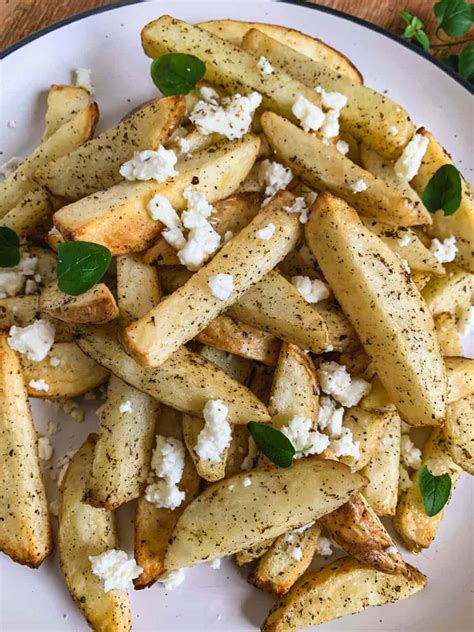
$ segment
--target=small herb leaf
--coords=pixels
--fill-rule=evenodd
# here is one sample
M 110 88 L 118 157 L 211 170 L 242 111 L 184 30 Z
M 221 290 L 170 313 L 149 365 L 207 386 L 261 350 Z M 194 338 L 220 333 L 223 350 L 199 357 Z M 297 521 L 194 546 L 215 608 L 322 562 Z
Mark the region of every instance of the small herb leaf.
M 429 212 L 434 213 L 442 208 L 444 215 L 452 215 L 459 207 L 461 203 L 462 193 L 462 182 L 460 174 L 454 165 L 449 164 L 445 164 L 438 169 L 431 178 L 425 188 L 423 193 L 422 200 Z
M 418 474 L 418 482 L 420 491 L 422 495 L 426 514 L 430 517 L 437 515 L 443 508 L 449 500 L 452 483 L 450 475 L 446 473 L 439 476 L 434 476 L 425 464 Z
M 76 241 L 77 242 L 66 242 L 59 244 L 58 248 L 57 271 L 57 276 L 58 286 L 61 291 L 72 296 L 76 296 L 85 292 L 91 288 L 103 277 L 109 266 L 111 259 L 111 252 L 105 247 L 97 243 Z
M 410 23 L 413 17 L 408 11 L 404 10 L 403 10 L 399 12 L 400 17 L 408 24 Z
M 154 83 L 165 96 L 184 95 L 188 94 L 204 76 L 206 71 L 206 66 L 200 59 L 193 55 L 180 53 L 171 53 L 160 56 L 152 61 L 151 68 L 151 76 Z
M 461 52 L 459 56 L 458 69 L 461 76 L 471 83 L 474 83 L 474 45 L 472 44 L 465 47 Z
M 0 228 L 0 267 L 4 268 L 7 267 L 13 267 L 19 264 L 20 258 L 20 241 L 18 236 L 15 231 L 8 227 L 4 226 Z
M 415 36 L 416 40 L 420 43 L 422 47 L 425 51 L 429 51 L 430 45 L 429 39 L 425 32 L 421 29 L 416 31 Z
M 268 425 L 260 423 L 254 421 L 250 421 L 247 426 L 257 446 L 265 456 L 271 460 L 276 465 L 282 468 L 287 468 L 292 465 L 295 450 L 290 440 L 280 431 Z
M 438 20 L 440 28 L 449 36 L 461 36 L 469 31 L 473 23 L 471 6 L 464 0 L 441 0 L 434 5 L 434 12 Z

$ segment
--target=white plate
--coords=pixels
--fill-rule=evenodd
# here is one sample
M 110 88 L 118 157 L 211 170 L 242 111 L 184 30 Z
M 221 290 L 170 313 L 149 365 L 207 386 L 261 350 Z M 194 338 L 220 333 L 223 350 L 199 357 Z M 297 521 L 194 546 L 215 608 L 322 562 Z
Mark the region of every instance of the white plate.
M 142 53 L 139 34 L 143 25 L 166 11 L 191 22 L 226 17 L 278 23 L 299 29 L 322 39 L 348 55 L 363 73 L 366 84 L 388 94 L 407 108 L 415 121 L 434 131 L 467 177 L 472 169 L 468 132 L 473 104 L 468 91 L 451 76 L 421 55 L 362 23 L 312 8 L 280 3 L 256 2 L 175 2 L 146 2 L 97 13 L 67 24 L 17 48 L 2 61 L 2 94 L 0 124 L 2 161 L 13 155 L 25 156 L 39 141 L 42 131 L 46 91 L 51 83 L 66 83 L 71 80 L 71 71 L 78 67 L 91 68 L 101 115 L 101 129 L 115 122 L 126 112 L 156 94 L 149 76 L 149 61 Z M 467 476 L 463 475 L 434 544 L 429 550 L 416 557 L 406 554 L 405 558 L 428 575 L 428 586 L 423 592 L 401 603 L 370 610 L 320 627 L 321 631 L 366 632 L 370 631 L 465 632 L 472 630 L 474 621 L 470 591 L 473 584 L 472 489 Z M 244 572 L 239 572 L 231 561 L 225 561 L 219 571 L 204 567 L 191 570 L 184 585 L 169 594 L 160 585 L 131 594 L 135 630 L 171 632 L 241 632 L 258 629 L 273 602 L 272 598 L 247 584 Z M 80 631 L 88 628 L 72 602 L 61 578 L 56 554 L 35 571 L 12 563 L 5 555 L 0 558 L 0 628 L 4 631 Z M 55 459 L 78 445 L 89 432 L 97 428 L 97 418 L 91 413 L 82 425 L 62 414 L 62 429 L 55 439 Z M 54 413 L 46 404 L 34 402 L 34 412 L 40 432 Z M 122 545 L 131 548 L 131 512 L 126 508 L 118 513 L 124 518 Z M 46 474 L 49 492 L 54 499 L 55 487 Z M 16 121 L 16 128 L 6 126 L 8 121 Z

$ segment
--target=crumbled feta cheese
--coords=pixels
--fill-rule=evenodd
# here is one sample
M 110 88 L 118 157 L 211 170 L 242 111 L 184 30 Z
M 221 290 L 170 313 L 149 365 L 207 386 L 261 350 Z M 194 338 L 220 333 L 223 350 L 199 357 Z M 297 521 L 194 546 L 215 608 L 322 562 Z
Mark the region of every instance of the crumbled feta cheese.
M 460 308 L 456 314 L 457 320 L 457 327 L 459 334 L 463 337 L 467 336 L 474 328 L 474 306 L 469 306 L 465 308 Z
M 41 379 L 37 380 L 31 379 L 29 383 L 29 386 L 34 389 L 38 391 L 42 391 L 46 392 L 49 391 L 49 386 L 45 381 L 45 380 L 41 378 Z
M 344 412 L 344 408 L 342 407 L 337 408 L 336 403 L 331 397 L 325 396 L 321 396 L 319 402 L 319 408 L 318 427 L 327 433 L 331 439 L 340 438 L 342 431 L 342 427 Z
M 252 481 L 249 477 L 245 477 L 242 482 L 243 486 L 246 487 L 250 486 L 252 485 Z
M 301 416 L 294 416 L 287 425 L 283 426 L 280 430 L 291 442 L 296 452 L 301 452 L 294 458 L 299 458 L 305 456 L 322 453 L 329 445 L 329 439 L 326 435 L 322 434 L 317 430 L 311 430 L 312 426 L 312 420 Z
M 84 68 L 77 68 L 75 71 L 75 84 L 86 89 L 92 96 L 95 89 L 91 81 L 91 70 Z
M 178 486 L 163 479 L 148 485 L 145 490 L 145 499 L 158 508 L 164 508 L 173 510 L 181 505 L 185 498 L 185 492 L 181 491 Z
M 301 547 L 299 546 L 294 546 L 296 547 L 291 547 L 288 552 L 289 552 L 290 557 L 291 557 L 297 561 L 301 561 L 303 558 L 303 552 Z
M 405 466 L 400 462 L 399 475 L 399 482 L 398 480 L 399 493 L 402 493 L 408 490 L 413 485 L 413 481 L 412 481 L 409 473 Z
M 61 363 L 61 360 L 58 358 L 54 356 L 51 356 L 49 362 L 50 366 L 54 368 L 58 367 Z
M 217 99 L 213 98 L 209 101 L 202 100 L 197 103 L 189 116 L 189 120 L 196 126 L 200 133 L 207 135 L 214 132 L 222 135 L 231 140 L 235 140 L 240 138 L 247 133 L 251 125 L 254 113 L 262 101 L 262 97 L 258 92 L 253 92 L 246 96 L 238 94 L 228 97 L 222 98 L 219 103 Z
M 268 240 L 272 238 L 275 232 L 276 228 L 274 224 L 273 223 L 269 223 L 268 225 L 256 231 L 255 234 L 256 238 L 263 240 Z
M 339 125 L 339 112 L 335 110 L 331 110 L 325 114 L 324 121 L 320 129 L 324 139 L 328 140 L 334 137 L 339 135 L 340 128 Z
M 364 191 L 369 187 L 363 179 L 359 179 L 354 183 L 350 185 L 350 188 L 353 193 L 359 193 Z
M 430 246 L 430 250 L 433 254 L 436 259 L 439 263 L 445 263 L 454 261 L 455 258 L 458 251 L 458 248 L 456 244 L 456 237 L 452 235 L 448 237 L 441 242 L 436 238 L 433 239 Z
M 331 541 L 327 538 L 322 535 L 319 539 L 315 549 L 316 553 L 323 556 L 331 556 L 333 552 L 331 544 L 332 545 Z
M 205 422 L 204 428 L 200 433 L 194 450 L 201 460 L 208 460 L 214 462 L 219 462 L 224 450 L 229 447 L 232 438 L 231 425 L 227 422 L 228 408 L 221 400 L 209 400 L 206 404 L 203 410 L 203 415 Z
M 371 385 L 363 379 L 359 377 L 352 377 L 347 371 L 346 367 L 335 362 L 321 362 L 318 373 L 321 388 L 325 394 L 330 395 L 337 401 L 344 406 L 349 407 L 356 406 L 362 398 L 370 391 Z
M 166 479 L 169 483 L 176 484 L 180 482 L 184 470 L 185 458 L 185 450 L 183 444 L 180 440 L 171 437 L 167 437 L 160 435 L 156 435 L 156 444 L 151 461 L 151 467 L 154 471 L 157 477 Z
M 120 413 L 131 413 L 133 409 L 132 406 L 131 402 L 128 400 L 120 404 L 119 409 Z
M 37 283 L 33 280 L 29 278 L 26 282 L 25 287 L 25 293 L 26 295 L 30 295 L 34 294 L 38 291 L 38 287 Z
M 232 274 L 220 273 L 214 276 L 213 276 L 208 279 L 208 285 L 210 289 L 213 296 L 218 299 L 224 301 L 228 300 L 234 290 L 234 283 Z
M 233 491 L 235 489 L 235 485 L 233 484 L 232 484 L 228 486 L 229 491 Z
M 44 359 L 48 354 L 54 342 L 55 328 L 53 324 L 43 319 L 36 319 L 32 324 L 25 327 L 12 326 L 9 331 L 9 336 L 7 340 L 10 347 L 16 351 L 27 356 L 27 358 L 33 361 L 38 362 Z
M 257 446 L 252 436 L 249 434 L 248 443 L 248 448 L 246 457 L 243 460 L 241 464 L 241 470 L 248 471 L 252 469 L 254 465 L 255 459 L 257 455 Z
M 300 94 L 292 106 L 292 113 L 300 122 L 305 132 L 319 130 L 323 124 L 325 119 L 325 114 L 319 107 Z
M 228 243 L 234 236 L 234 233 L 230 230 L 229 230 L 225 232 L 223 239 L 224 244 Z
M 404 180 L 411 181 L 418 172 L 424 155 L 429 143 L 429 138 L 420 134 L 415 134 L 413 138 L 409 141 L 402 154 L 394 164 L 394 169 L 397 176 L 404 179 Z
M 37 257 L 33 257 L 23 251 L 19 262 L 16 266 L 6 269 L 4 268 L 0 269 L 0 298 L 5 298 L 18 295 L 22 290 L 26 288 L 28 283 L 29 293 L 33 293 L 31 283 L 35 283 L 26 277 L 34 276 L 38 260 Z
M 160 194 L 157 194 L 152 197 L 148 204 L 148 210 L 153 220 L 162 222 L 168 230 L 178 228 L 182 228 L 181 220 L 178 214 L 166 197 Z
M 416 470 L 420 468 L 421 464 L 421 450 L 415 447 L 414 443 L 413 443 L 408 434 L 404 434 L 401 436 L 400 451 L 401 459 L 405 466 Z
M 181 568 L 173 571 L 169 571 L 164 574 L 159 578 L 159 582 L 162 583 L 167 590 L 172 590 L 180 586 L 184 582 L 185 578 L 185 569 Z
M 385 549 L 385 553 L 386 553 L 391 556 L 396 556 L 398 555 L 398 551 L 396 547 L 394 546 L 390 546 Z
M 394 136 L 398 134 L 398 128 L 395 126 L 391 126 L 388 131 L 390 135 Z
M 23 161 L 24 160 L 20 158 L 15 156 L 0 165 L 0 175 L 5 179 L 7 178 L 15 172 Z
M 98 577 L 102 582 L 106 593 L 115 589 L 121 590 L 126 589 L 132 586 L 132 580 L 135 579 L 142 573 L 143 569 L 137 565 L 133 557 L 129 558 L 126 552 L 118 549 L 111 549 L 99 555 L 89 557 L 92 573 Z
M 274 71 L 273 67 L 270 62 L 265 56 L 261 56 L 258 61 L 257 63 L 257 67 L 262 73 L 263 74 L 272 74 Z
M 409 233 L 405 233 L 399 240 L 398 238 L 398 243 L 400 247 L 405 247 L 409 244 L 411 240 L 410 235 Z
M 304 197 L 296 197 L 293 204 L 288 207 L 284 207 L 284 210 L 289 213 L 298 213 L 300 217 L 299 216 L 299 221 L 303 224 L 307 223 L 309 218 L 308 216 L 309 210 L 306 204 L 306 201 Z
M 220 569 L 221 565 L 221 558 L 217 558 L 210 563 L 210 567 L 215 570 L 216 570 Z
M 174 168 L 177 161 L 177 157 L 174 151 L 165 149 L 161 144 L 157 150 L 146 150 L 135 153 L 132 159 L 122 164 L 120 168 L 120 173 L 126 180 L 133 181 L 138 180 L 142 181 L 155 180 L 160 183 L 164 182 L 178 173 Z
M 203 100 L 209 103 L 215 101 L 213 102 L 217 102 L 220 98 L 220 96 L 216 90 L 209 86 L 202 86 L 200 89 L 200 95 Z
M 403 258 L 400 258 L 401 263 L 406 273 L 409 274 L 411 273 L 411 269 L 409 264 L 407 260 Z
M 189 229 L 195 228 L 203 225 L 203 219 L 207 219 L 213 213 L 214 208 L 208 201 L 204 193 L 196 189 L 192 186 L 188 186 L 183 192 L 183 196 L 188 202 L 187 210 L 183 212 L 181 219 L 185 227 Z
M 290 168 L 285 168 L 282 164 L 265 159 L 260 164 L 260 170 L 259 175 L 265 186 L 265 195 L 271 197 L 278 191 L 286 188 L 293 178 L 293 174 Z
M 61 234 L 59 230 L 54 226 L 48 231 L 48 235 L 51 236 L 61 236 Z
M 327 110 L 334 110 L 339 111 L 343 109 L 347 103 L 348 99 L 343 93 L 327 91 L 320 86 L 316 86 L 315 91 L 321 95 L 321 102 L 323 107 Z
M 348 143 L 342 139 L 337 141 L 335 146 L 336 148 L 341 154 L 346 155 L 349 151 L 350 148 Z
M 190 270 L 196 270 L 219 248 L 221 241 L 221 237 L 208 222 L 205 226 L 199 226 L 190 230 L 186 244 L 177 254 L 181 264 L 185 266 Z
M 330 293 L 328 285 L 318 279 L 313 280 L 306 276 L 292 276 L 291 281 L 292 285 L 296 288 L 306 301 L 314 304 L 329 297 Z
M 191 144 L 186 138 L 182 137 L 178 138 L 176 142 L 179 148 L 181 156 L 182 155 L 188 155 L 191 149 Z
M 52 458 L 54 450 L 52 445 L 48 436 L 40 436 L 38 439 L 38 453 L 40 460 L 48 461 Z
M 293 530 L 297 533 L 302 533 L 304 532 L 313 526 L 314 526 L 315 522 L 316 521 L 312 521 L 298 528 L 296 528 Z
M 348 456 L 357 459 L 360 457 L 360 442 L 358 441 L 354 442 L 352 432 L 350 429 L 343 427 L 341 431 L 341 438 L 331 441 L 331 449 L 333 450 L 336 457 L 341 457 Z
M 168 243 L 177 250 L 182 250 L 186 245 L 186 239 L 184 236 L 183 231 L 179 228 L 175 228 L 163 231 L 162 236 L 165 240 Z

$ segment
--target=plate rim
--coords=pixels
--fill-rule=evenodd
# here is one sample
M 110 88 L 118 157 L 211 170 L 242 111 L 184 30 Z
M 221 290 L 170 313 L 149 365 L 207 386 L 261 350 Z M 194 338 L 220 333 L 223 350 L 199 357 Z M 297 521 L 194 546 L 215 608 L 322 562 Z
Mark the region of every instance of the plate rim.
M 312 3 L 302 0 L 274 0 L 280 4 L 288 4 L 310 9 L 331 15 L 357 24 L 388 38 L 423 58 L 438 68 L 450 77 L 470 94 L 474 94 L 474 86 L 437 58 L 410 42 L 380 26 L 358 17 L 333 8 Z M 74 14 L 36 31 L 24 37 L 0 52 L 0 60 L 4 58 L 35 40 L 66 25 L 106 11 L 112 11 L 127 6 L 141 3 L 145 0 L 122 0 Z

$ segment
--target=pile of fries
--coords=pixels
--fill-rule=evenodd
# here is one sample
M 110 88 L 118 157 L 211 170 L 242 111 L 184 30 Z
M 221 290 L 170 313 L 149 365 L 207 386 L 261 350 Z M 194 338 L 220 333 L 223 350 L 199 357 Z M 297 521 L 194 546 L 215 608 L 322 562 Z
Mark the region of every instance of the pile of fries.
M 433 175 L 452 160 L 430 131 L 415 126 L 401 106 L 363 85 L 362 76 L 348 59 L 319 40 L 281 26 L 224 20 L 192 25 L 164 15 L 142 28 L 144 54 L 153 59 L 176 52 L 195 56 L 205 64 L 204 80 L 188 93 L 155 98 L 94 139 L 99 110 L 85 87 L 53 84 L 49 92 L 43 142 L 0 186 L 0 225 L 18 234 L 23 254 L 36 259 L 36 283 L 0 299 L 0 418 L 2 475 L 0 483 L 0 549 L 15 561 L 36 568 L 53 552 L 53 532 L 28 396 L 53 400 L 78 397 L 108 384 L 97 430 L 75 453 L 60 484 L 58 545 L 62 572 L 71 595 L 93 630 L 124 631 L 131 629 L 130 606 L 126 589 L 105 590 L 90 560 L 119 547 L 114 511 L 123 504 L 135 500 L 135 589 L 145 588 L 191 566 L 233 555 L 238 566 L 252 564 L 249 582 L 279 598 L 261 628 L 265 632 L 280 632 L 307 627 L 410 596 L 425 587 L 426 577 L 407 563 L 380 519 L 390 515 L 403 546 L 415 554 L 432 545 L 446 504 L 462 471 L 474 474 L 474 361 L 464 357 L 459 330 L 471 308 L 474 292 L 474 211 L 470 186 L 461 178 L 461 195 L 455 213 L 428 212 L 422 200 Z M 150 213 L 150 200 L 164 198 L 181 217 L 188 207 L 190 186 L 213 209 L 209 220 L 221 243 L 200 266 L 185 266 L 166 233 L 167 226 Z M 257 93 L 263 97 L 248 131 L 232 141 L 217 132 L 205 133 L 190 120 L 203 86 L 218 96 Z M 61 290 L 56 254 L 68 242 L 87 242 L 107 248 L 113 260 L 104 278 L 85 291 L 72 295 Z M 293 104 L 301 96 L 318 108 L 324 91 L 344 94 L 347 102 L 340 112 L 340 132 L 328 140 L 318 132 L 302 129 Z M 154 448 L 164 439 L 181 448 L 182 462 L 176 507 L 155 502 Z M 176 153 L 175 175 L 166 179 L 123 179 L 120 168 L 138 153 L 163 148 Z M 232 431 L 216 458 L 203 458 L 203 441 L 209 431 L 208 404 L 218 402 Z M 40 360 L 13 341 L 21 330 L 40 321 L 54 325 L 54 343 Z M 397 175 L 396 162 L 416 133 L 426 148 L 416 174 L 408 180 Z M 430 512 L 421 477 L 449 486 L 443 506 Z M 327 550 L 328 538 L 347 555 L 315 571 L 308 570 L 315 555 Z M 287 184 L 272 190 L 262 173 L 276 161 L 287 175 Z M 262 444 L 253 428 L 291 449 L 288 463 Z M 308 420 L 311 445 L 298 446 L 290 431 L 295 420 Z M 454 236 L 456 255 L 443 262 L 430 244 Z M 410 442 L 410 427 L 426 426 L 430 433 L 421 452 Z M 321 420 L 332 405 L 341 427 L 331 435 Z M 347 376 L 346 393 L 334 390 L 328 370 Z M 213 291 L 214 279 L 232 281 L 229 291 Z M 349 450 L 341 448 L 344 436 L 352 441 Z M 302 285 L 323 295 L 312 298 Z

